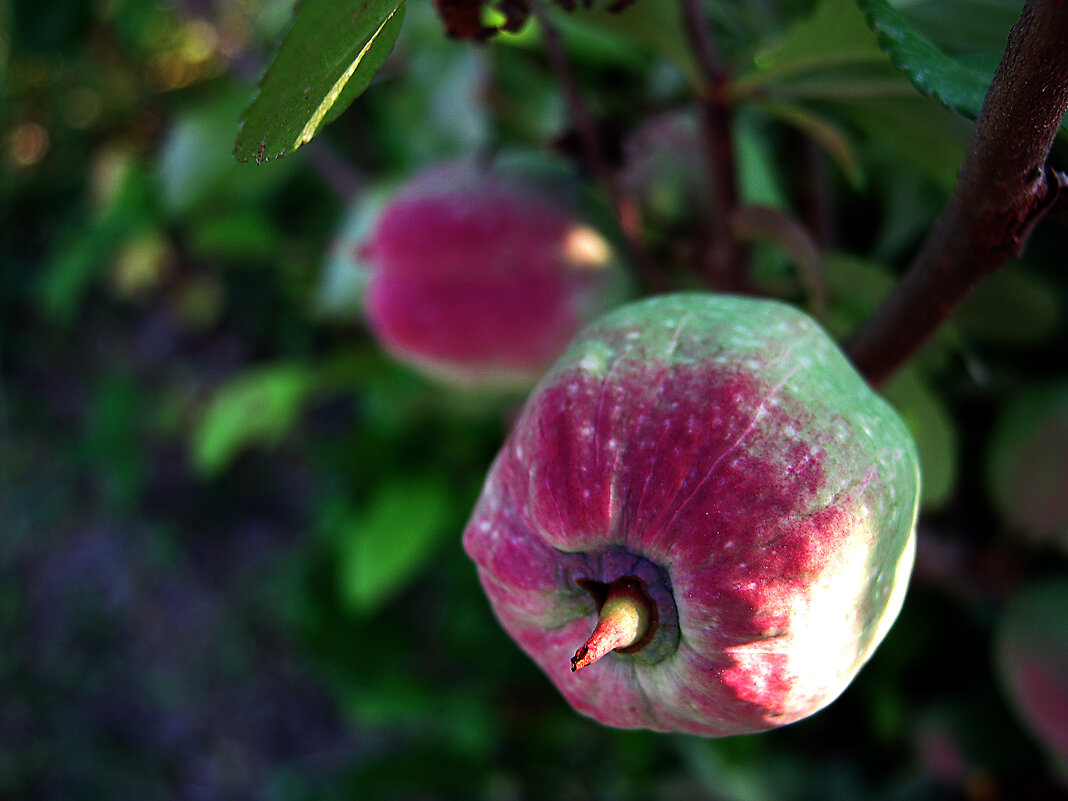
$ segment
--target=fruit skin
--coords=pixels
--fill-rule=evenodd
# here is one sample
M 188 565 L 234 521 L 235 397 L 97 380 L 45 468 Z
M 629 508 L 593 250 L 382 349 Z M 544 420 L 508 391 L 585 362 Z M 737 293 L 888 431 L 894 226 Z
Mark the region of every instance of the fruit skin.
M 588 328 L 537 386 L 492 468 L 463 538 L 498 620 L 578 711 L 610 726 L 723 736 L 764 730 L 796 721 L 822 708 L 842 692 L 883 637 L 900 609 L 914 556 L 919 474 L 914 442 L 897 414 L 867 387 L 826 334 L 807 316 L 779 302 L 693 293 L 657 297 L 618 308 Z M 628 653 L 614 652 L 575 674 L 568 660 L 594 627 L 598 606 L 584 586 L 609 584 L 622 578 L 638 578 L 655 606 L 656 629 L 644 648 Z
M 995 638 L 995 658 L 1006 693 L 1019 718 L 1050 754 L 1061 783 L 1068 788 L 1068 579 L 1049 580 L 1026 587 L 1010 601 L 999 622 Z
M 360 260 L 370 265 L 366 307 L 368 322 L 383 346 L 396 357 L 455 384 L 472 387 L 530 387 L 560 354 L 583 324 L 622 299 L 625 283 L 611 243 L 593 226 L 574 176 L 557 167 L 505 161 L 492 168 L 461 162 L 444 162 L 418 175 L 399 190 L 380 212 L 372 237 L 360 251 Z

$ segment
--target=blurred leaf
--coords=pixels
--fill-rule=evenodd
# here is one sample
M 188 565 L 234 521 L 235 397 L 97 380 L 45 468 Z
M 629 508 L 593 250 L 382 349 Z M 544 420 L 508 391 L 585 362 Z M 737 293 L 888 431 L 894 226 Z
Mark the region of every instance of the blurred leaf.
M 658 56 L 679 69 L 696 86 L 703 81 L 694 59 L 678 3 L 668 0 L 641 0 L 618 12 L 607 11 L 609 3 L 602 3 L 593 8 L 579 8 L 568 14 L 557 12 L 554 16 L 559 25 L 573 34 L 582 28 L 597 30 L 625 42 L 618 57 L 625 58 L 635 45 Z M 588 47 L 596 47 L 596 40 L 587 40 L 582 43 Z
M 437 545 L 448 532 L 453 504 L 450 488 L 438 474 L 396 479 L 383 484 L 359 513 L 342 524 L 338 570 L 343 600 L 355 611 L 365 613 L 374 611 L 401 590 L 427 565 Z
M 838 167 L 852 186 L 858 189 L 863 183 L 864 175 L 855 150 L 846 133 L 832 120 L 823 114 L 809 109 L 797 103 L 779 102 L 764 102 L 757 105 L 760 110 L 804 133 L 822 149 Z
M 907 97 L 861 98 L 834 104 L 869 137 L 887 149 L 897 160 L 911 166 L 947 192 L 955 185 L 957 173 L 965 153 L 969 134 L 969 126 L 958 117 L 939 107 L 937 103 L 918 95 Z
M 1068 720 L 1064 713 L 1068 703 L 1068 581 L 1063 578 L 1027 585 L 1011 599 L 998 624 L 995 642 L 995 658 L 1003 687 L 1017 715 L 1031 733 L 1045 748 L 1056 763 L 1064 782 L 1068 785 Z
M 894 285 L 894 276 L 882 265 L 860 259 L 846 254 L 835 253 L 826 255 L 824 263 L 824 280 L 829 303 L 827 316 L 823 323 L 836 338 L 842 339 L 850 333 L 870 315 Z
M 801 796 L 799 789 L 785 790 L 790 787 L 800 788 L 799 771 L 801 767 L 782 755 L 762 749 L 751 738 L 752 748 L 736 748 L 737 740 L 711 740 L 692 737 L 677 739 L 674 744 L 684 765 L 697 782 L 714 797 L 726 801 L 764 801 L 768 799 L 795 799 Z M 769 770 L 769 762 L 774 768 Z
M 885 63 L 886 57 L 852 0 L 820 0 L 812 15 L 792 25 L 781 39 L 757 50 L 753 57 L 752 67 L 738 78 L 733 87 L 734 94 L 745 95 L 770 84 L 801 75 L 810 74 L 835 67 Z
M 262 80 L 258 94 L 246 112 L 237 138 L 234 152 L 239 161 L 274 159 L 293 151 L 312 139 L 322 125 L 335 117 L 365 90 L 392 50 L 404 16 L 403 0 L 306 0 L 297 10 L 295 22 Z
M 428 160 L 452 156 L 459 152 L 475 152 L 488 145 L 493 129 L 490 111 L 485 101 L 486 86 L 493 81 L 488 72 L 488 54 L 475 46 L 466 45 L 452 48 L 430 47 L 418 49 L 411 53 L 407 65 L 407 83 L 421 94 L 422 113 L 415 126 L 424 133 L 419 136 L 407 135 L 413 147 L 422 146 Z M 395 92 L 400 87 L 390 87 Z
M 232 259 L 266 259 L 277 253 L 282 239 L 276 226 L 266 214 L 252 209 L 245 209 L 210 217 L 193 223 L 191 243 L 191 249 L 196 255 Z
M 836 339 L 843 341 L 855 332 L 869 318 L 893 287 L 896 279 L 893 273 L 880 263 L 864 259 L 845 253 L 830 253 L 824 255 L 823 274 L 828 303 L 826 318 L 821 322 Z M 910 359 L 910 364 L 925 372 L 940 369 L 959 346 L 959 333 L 951 326 L 944 326 Z
M 747 115 L 737 118 L 734 132 L 739 178 L 739 192 L 741 201 L 748 205 L 762 205 L 777 208 L 787 208 L 788 204 L 783 185 L 783 177 L 775 163 L 776 155 L 763 125 Z
M 100 377 L 94 390 L 84 427 L 81 433 L 80 454 L 90 473 L 99 484 L 107 503 L 115 510 L 129 511 L 135 508 L 145 481 L 144 459 L 141 450 L 142 433 L 140 429 L 145 418 L 142 391 L 130 374 L 113 373 Z
M 941 508 L 951 497 L 957 481 L 958 457 L 957 430 L 952 416 L 938 395 L 925 384 L 914 369 L 905 369 L 893 377 L 882 389 L 882 394 L 897 410 L 913 435 L 921 462 L 921 507 L 926 510 Z
M 1068 410 L 1068 383 L 1061 382 L 1031 387 L 1020 393 L 1006 406 L 992 433 L 988 453 L 988 478 L 993 499 L 1009 523 L 1034 534 L 1058 536 L 1062 547 L 1068 548 Z
M 157 168 L 162 207 L 171 216 L 198 214 L 208 216 L 205 207 L 209 201 L 223 201 L 245 205 L 248 201 L 264 203 L 297 164 L 290 162 L 266 165 L 262 169 L 250 170 L 235 163 L 229 148 L 230 141 L 247 99 L 247 92 L 242 88 L 228 87 L 180 113 L 167 133 L 158 158 Z
M 1058 299 L 1054 289 L 1039 275 L 1027 271 L 1018 263 L 1011 263 L 982 280 L 954 314 L 953 323 L 965 334 L 985 341 L 1010 344 L 1038 344 L 1056 332 L 1060 316 Z
M 961 53 L 959 57 L 953 56 L 918 30 L 910 19 L 920 8 L 942 6 L 942 10 L 928 17 L 926 29 L 933 33 L 956 37 L 960 43 L 961 26 L 973 26 L 976 15 L 981 18 L 997 3 L 960 0 L 953 2 L 929 3 L 920 2 L 899 11 L 886 0 L 858 0 L 870 27 L 878 34 L 879 46 L 889 53 L 894 65 L 903 70 L 916 89 L 934 98 L 947 108 L 974 119 L 978 114 L 1009 30 L 1016 17 L 1015 13 L 995 17 L 978 28 L 986 32 L 1003 24 L 1002 36 L 994 38 L 999 44 L 990 49 Z M 972 47 L 990 46 L 989 37 L 987 42 L 971 42 Z M 1012 2 L 1018 13 L 1020 3 Z M 1004 10 L 1011 3 L 1001 3 Z
M 878 224 L 878 233 L 870 255 L 875 261 L 883 263 L 905 263 L 945 204 L 945 193 L 932 187 L 930 181 L 913 171 L 901 169 L 900 161 L 884 158 L 878 166 L 877 180 L 882 192 L 883 211 Z
M 192 448 L 193 465 L 201 475 L 212 476 L 225 469 L 242 449 L 257 443 L 272 444 L 278 442 L 294 423 L 316 383 L 316 376 L 303 365 L 282 364 L 253 370 L 239 375 L 220 387 L 205 410 L 193 435 Z
M 157 219 L 154 188 L 150 175 L 138 164 L 133 164 L 125 169 L 113 199 L 90 224 L 73 230 L 67 239 L 47 258 L 39 289 L 42 312 L 54 323 L 69 325 L 73 323 L 82 300 L 113 254 L 130 239 L 154 224 Z

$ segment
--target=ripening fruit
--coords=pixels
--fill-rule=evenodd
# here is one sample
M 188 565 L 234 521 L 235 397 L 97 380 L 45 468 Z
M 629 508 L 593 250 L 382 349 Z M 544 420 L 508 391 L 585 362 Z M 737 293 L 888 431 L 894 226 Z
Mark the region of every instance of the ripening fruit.
M 1062 783 L 1068 788 L 1068 578 L 1029 586 L 1012 599 L 999 622 L 996 639 L 996 658 L 1003 684 L 1011 704 L 1026 727 L 1047 750 Z
M 658 297 L 621 307 L 585 330 L 534 391 L 491 470 L 463 539 L 499 621 L 578 711 L 610 726 L 722 736 L 758 731 L 797 721 L 827 705 L 843 691 L 883 638 L 901 607 L 913 559 L 919 475 L 914 442 L 896 413 L 868 388 L 823 330 L 801 312 L 778 302 L 694 293 Z
M 572 176 L 559 170 L 502 165 L 490 169 L 458 161 L 432 167 L 401 188 L 383 207 L 369 242 L 361 249 L 360 259 L 370 266 L 366 303 L 368 323 L 383 346 L 398 358 L 455 384 L 470 387 L 530 387 L 555 360 L 582 325 L 622 299 L 622 276 L 612 245 L 590 222 L 581 193 Z

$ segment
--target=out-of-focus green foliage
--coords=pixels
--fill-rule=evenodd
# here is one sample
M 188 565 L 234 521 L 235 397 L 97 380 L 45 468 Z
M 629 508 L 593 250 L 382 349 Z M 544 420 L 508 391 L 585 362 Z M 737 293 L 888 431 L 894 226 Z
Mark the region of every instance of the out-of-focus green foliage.
M 1060 382 L 1031 386 L 1013 398 L 1002 411 L 990 440 L 988 456 L 988 473 L 993 499 L 1007 520 L 1026 534 L 1055 540 L 1063 549 L 1068 549 L 1068 495 L 1064 492 L 1068 481 L 1068 383 Z
M 356 612 L 367 613 L 375 611 L 407 584 L 410 578 L 423 570 L 449 532 L 449 525 L 455 521 L 447 512 L 453 507 L 452 498 L 441 476 L 431 474 L 425 477 L 411 476 L 385 483 L 357 513 L 348 515 L 328 524 L 337 528 L 339 582 L 342 600 Z
M 206 475 L 212 475 L 227 467 L 240 449 L 254 443 L 275 443 L 290 430 L 314 386 L 314 375 L 301 364 L 286 364 L 265 367 L 243 373 L 216 391 L 199 424 L 192 442 L 192 458 L 197 470 Z
M 446 39 L 430 2 L 410 3 L 388 60 L 362 63 L 323 121 L 346 104 L 358 80 L 367 91 L 296 153 L 270 164 L 237 164 L 232 153 L 242 111 L 253 101 L 242 135 L 269 123 L 288 151 L 366 42 L 292 26 L 293 2 L 122 0 L 110 3 L 8 3 L 0 27 L 0 220 L 0 704 L 0 797 L 54 799 L 654 799 L 868 800 L 1057 799 L 1065 792 L 1043 744 L 1014 713 L 991 653 L 1002 608 L 1034 581 L 1066 576 L 1063 512 L 1063 390 L 1068 307 L 1064 215 L 1044 219 L 1020 262 L 991 277 L 885 392 L 916 434 L 925 472 L 918 569 L 901 617 L 863 674 L 831 707 L 807 721 L 764 735 L 721 741 L 601 729 L 568 709 L 494 621 L 458 539 L 487 469 L 507 433 L 519 399 L 473 396 L 443 388 L 384 355 L 363 326 L 361 304 L 366 275 L 360 252 L 381 199 L 416 170 L 444 158 L 485 158 L 516 149 L 581 161 L 561 88 L 536 23 L 480 46 Z M 917 92 L 877 43 L 860 10 L 846 0 L 705 3 L 737 105 L 733 128 L 742 203 L 772 208 L 817 242 L 820 269 L 804 274 L 782 239 L 752 237 L 753 281 L 762 292 L 816 311 L 836 338 L 846 339 L 886 294 L 945 202 L 967 140 L 968 123 Z M 554 10 L 576 78 L 656 265 L 674 286 L 700 286 L 694 266 L 712 210 L 690 51 L 670 1 L 638 0 L 629 12 Z M 988 70 L 1019 3 L 897 3 L 903 44 L 925 38 L 956 64 Z M 329 66 L 299 55 L 317 35 L 341 55 Z M 303 106 L 267 89 L 277 81 L 302 95 L 316 81 Z M 287 29 L 294 40 L 252 98 Z M 349 6 L 304 3 L 299 14 L 343 14 Z M 940 83 L 937 60 L 905 66 Z M 934 88 L 947 95 L 975 88 L 951 81 Z
M 1061 712 L 1068 701 L 1068 618 L 1063 614 L 1068 602 L 1068 581 L 1062 579 L 1027 585 L 1013 598 L 998 622 L 995 639 L 995 657 L 1003 686 L 1019 719 L 1046 749 L 1063 781 L 1068 780 L 1068 726 Z

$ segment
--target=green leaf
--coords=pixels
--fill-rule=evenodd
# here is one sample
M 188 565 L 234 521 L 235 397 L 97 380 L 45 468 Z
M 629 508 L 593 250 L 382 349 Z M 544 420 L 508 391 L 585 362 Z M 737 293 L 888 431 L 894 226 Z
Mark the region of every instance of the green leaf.
M 83 228 L 72 229 L 48 258 L 38 286 L 39 302 L 42 313 L 53 323 L 69 327 L 75 323 L 78 310 L 86 294 L 114 256 L 127 242 L 156 225 L 159 217 L 153 180 L 149 172 L 137 161 L 126 166 L 112 201 L 99 211 L 95 219 Z
M 989 447 L 988 478 L 993 498 L 1001 513 L 1012 526 L 1035 535 L 1054 537 L 1068 550 L 1068 495 L 1064 491 L 1068 483 L 1068 384 L 1063 381 L 1029 388 L 1018 394 L 1004 410 L 995 427 Z
M 966 151 L 969 132 L 965 121 L 921 95 L 914 94 L 910 97 L 884 97 L 854 100 L 837 106 L 872 142 L 877 143 L 891 155 L 904 161 L 947 192 L 955 185 L 957 173 Z
M 404 16 L 403 0 L 305 0 L 298 10 L 294 24 L 261 82 L 259 93 L 246 112 L 235 146 L 235 155 L 240 161 L 274 159 L 291 152 L 312 139 L 321 127 L 335 117 L 365 90 L 392 50 Z
M 880 264 L 867 261 L 843 253 L 829 253 L 824 256 L 824 281 L 828 302 L 827 318 L 821 321 L 836 339 L 843 339 L 855 330 L 857 326 L 869 317 L 896 282 L 893 274 Z
M 219 389 L 206 409 L 194 434 L 192 445 L 192 458 L 195 469 L 204 476 L 212 476 L 224 470 L 242 449 L 257 443 L 275 444 L 291 428 L 316 382 L 315 374 L 300 365 L 283 364 L 258 369 L 238 375 Z
M 957 432 L 952 417 L 939 397 L 923 382 L 914 369 L 906 369 L 898 374 L 883 387 L 883 395 L 895 407 L 913 435 L 920 459 L 922 488 L 921 501 L 924 510 L 936 509 L 944 505 L 951 497 L 956 484 L 958 468 Z
M 811 16 L 794 24 L 781 39 L 756 51 L 753 57 L 752 67 L 734 83 L 733 92 L 737 95 L 744 95 L 769 84 L 804 75 L 809 75 L 835 67 L 852 67 L 869 64 L 883 64 L 887 60 L 876 39 L 850 0 L 821 0 Z
M 192 223 L 190 250 L 197 255 L 227 259 L 271 259 L 277 255 L 282 239 L 277 227 L 266 214 L 250 209 L 243 209 L 211 216 Z
M 818 145 L 840 169 L 852 187 L 858 188 L 863 184 L 864 176 L 854 148 L 845 131 L 831 119 L 820 112 L 808 109 L 796 103 L 771 101 L 758 104 L 760 110 L 804 133 Z
M 880 263 L 855 257 L 846 253 L 828 253 L 823 256 L 824 284 L 827 297 L 827 314 L 821 322 L 835 338 L 841 341 L 854 334 L 876 310 L 897 280 L 896 276 Z M 945 326 L 937 332 L 913 358 L 911 364 L 927 373 L 941 368 L 950 354 L 957 350 L 959 335 L 951 326 Z
M 1056 291 L 1042 275 L 1026 271 L 1019 263 L 1012 263 L 983 279 L 954 314 L 953 322 L 964 334 L 978 340 L 1007 344 L 1024 345 L 1041 343 L 1055 334 L 1061 318 Z
M 733 135 L 739 176 L 739 192 L 742 202 L 749 205 L 763 205 L 782 209 L 789 208 L 786 193 L 782 185 L 782 176 L 776 166 L 774 150 L 767 132 L 752 116 L 740 115 L 735 122 Z
M 994 71 L 990 65 L 978 66 L 950 56 L 918 31 L 903 14 L 884 0 L 858 0 L 871 28 L 877 35 L 879 44 L 890 56 L 893 63 L 904 72 L 918 90 L 932 97 L 945 106 L 970 118 L 977 117 Z
M 361 511 L 342 524 L 338 570 L 342 599 L 354 612 L 372 613 L 403 589 L 427 564 L 438 544 L 449 529 L 452 518 L 452 492 L 439 475 L 430 475 L 393 480 L 381 486 Z
M 591 8 L 579 8 L 568 14 L 554 12 L 554 18 L 559 26 L 575 36 L 583 29 L 600 32 L 608 37 L 614 37 L 622 44 L 615 56 L 621 59 L 626 58 L 633 45 L 637 45 L 640 50 L 655 54 L 680 70 L 694 86 L 702 82 L 699 69 L 694 59 L 678 3 L 673 0 L 642 0 L 617 12 L 607 10 L 609 4 L 600 4 Z M 585 37 L 580 40 L 584 50 L 599 48 L 596 38 Z M 600 48 L 611 51 L 612 45 L 607 38 Z
M 183 110 L 169 127 L 159 153 L 156 168 L 161 207 L 170 217 L 215 216 L 220 205 L 245 207 L 269 201 L 299 163 L 281 162 L 264 165 L 262 169 L 250 170 L 235 162 L 226 145 L 233 134 L 234 124 L 247 104 L 247 88 L 226 87 Z

